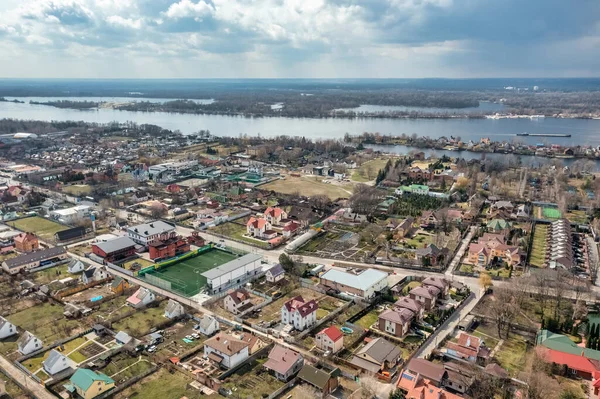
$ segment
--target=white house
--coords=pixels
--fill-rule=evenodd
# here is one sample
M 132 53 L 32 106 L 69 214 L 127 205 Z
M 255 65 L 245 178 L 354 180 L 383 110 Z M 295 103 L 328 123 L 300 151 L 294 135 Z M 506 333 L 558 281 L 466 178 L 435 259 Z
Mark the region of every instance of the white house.
M 32 334 L 27 331 L 22 335 L 17 342 L 18 349 L 21 354 L 26 355 L 35 351 L 42 349 L 43 345 L 41 340 L 40 340 Z
M 159 238 L 163 233 L 169 233 L 175 231 L 175 226 L 165 222 L 161 221 L 156 221 L 129 227 L 127 230 L 128 237 L 138 244 L 146 246 L 150 242 L 154 240 Z
M 140 308 L 145 306 L 153 302 L 156 298 L 154 293 L 148 289 L 144 287 L 140 287 L 136 292 L 127 299 L 127 304 L 135 308 Z
M 293 325 L 296 330 L 301 331 L 308 327 L 313 326 L 316 322 L 316 315 L 318 307 L 316 300 L 311 300 L 307 302 L 299 295 L 284 303 L 281 309 L 281 323 Z
M 108 276 L 108 274 L 104 268 L 100 267 L 91 266 L 83 272 L 81 276 L 81 279 L 84 284 L 88 284 L 95 281 L 100 281 L 106 279 Z
M 270 269 L 266 272 L 266 280 L 269 282 L 275 282 L 279 281 L 285 277 L 285 272 L 283 268 L 280 264 L 276 264 L 275 266 Z
M 225 296 L 224 301 L 224 307 L 231 313 L 236 315 L 252 307 L 251 298 L 249 294 L 246 290 L 242 289 L 238 289 L 231 292 Z
M 172 299 L 169 299 L 169 301 L 165 310 L 164 316 L 170 319 L 174 319 L 182 316 L 186 313 L 182 305 L 178 302 Z
M 329 327 L 324 329 L 317 333 L 315 337 L 315 343 L 317 348 L 323 351 L 329 351 L 332 353 L 336 353 L 343 349 L 343 334 L 338 328 L 334 326 Z
M 83 262 L 78 259 L 73 259 L 69 262 L 68 267 L 68 272 L 72 274 L 80 273 L 84 271 L 85 270 L 85 266 Z
M 198 330 L 201 333 L 207 336 L 211 336 L 212 335 L 219 330 L 220 326 L 218 321 L 213 316 L 209 315 L 204 315 L 201 319 Z
M 17 329 L 15 325 L 9 322 L 9 321 L 2 317 L 0 317 L 0 339 L 3 339 L 14 335 L 17 334 Z
M 63 209 L 53 210 L 49 212 L 50 217 L 54 219 L 67 224 L 71 224 L 77 221 L 82 219 L 89 218 L 92 208 L 87 205 L 77 205 L 71 208 Z
M 201 274 L 207 279 L 206 288 L 210 294 L 227 291 L 230 288 L 241 285 L 250 280 L 257 278 L 262 270 L 262 255 L 249 253 L 222 265 L 209 270 Z
M 277 207 L 268 207 L 266 211 L 264 213 L 264 217 L 271 225 L 275 225 L 276 226 L 280 225 L 283 219 L 287 219 L 288 215 L 286 211 L 281 208 Z
M 43 363 L 43 369 L 48 375 L 52 376 L 61 372 L 69 368 L 70 367 L 70 363 L 66 356 L 54 349 L 50 351 L 50 352 L 47 358 Z
M 249 347 L 248 343 L 238 339 L 232 335 L 221 332 L 204 342 L 204 353 L 209 359 L 218 365 L 228 369 L 236 366 L 246 360 L 249 356 Z
M 320 276 L 320 282 L 323 286 L 342 292 L 357 296 L 366 299 L 370 299 L 377 293 L 387 288 L 388 284 L 387 280 L 388 274 L 382 271 L 374 269 L 354 269 L 349 271 L 332 268 Z
M 267 219 L 261 218 L 251 217 L 247 223 L 247 235 L 257 238 L 263 238 L 266 232 L 271 230 L 272 226 Z

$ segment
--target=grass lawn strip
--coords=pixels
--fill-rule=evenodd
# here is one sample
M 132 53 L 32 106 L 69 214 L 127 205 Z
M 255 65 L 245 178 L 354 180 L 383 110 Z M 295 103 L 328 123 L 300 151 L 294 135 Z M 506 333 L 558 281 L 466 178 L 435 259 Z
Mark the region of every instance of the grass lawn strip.
M 8 316 L 7 319 L 12 323 L 24 330 L 29 331 L 46 344 L 72 336 L 78 329 L 83 328 L 80 321 L 65 319 L 63 313 L 64 310 L 62 306 L 56 305 L 48 302 L 27 309 Z
M 119 393 L 115 395 L 115 399 L 161 399 L 186 397 L 189 399 L 200 399 L 204 397 L 199 391 L 188 390 L 187 385 L 193 380 L 177 370 L 171 374 L 164 368 L 157 372 Z
M 6 223 L 12 227 L 27 232 L 35 232 L 41 239 L 46 240 L 53 239 L 55 233 L 61 231 L 69 229 L 69 227 L 39 216 L 33 216 L 9 222 Z
M 262 189 L 269 190 L 285 194 L 292 194 L 298 192 L 309 197 L 322 194 L 327 195 L 330 199 L 334 200 L 338 198 L 348 198 L 352 195 L 350 185 L 347 189 L 334 184 L 322 182 L 320 178 L 313 176 L 304 178 L 302 177 L 297 177 L 289 176 L 284 179 L 280 179 L 261 186 Z M 377 172 L 375 172 L 376 177 Z
M 369 328 L 378 321 L 379 314 L 376 310 L 372 310 L 366 314 L 361 318 L 355 322 L 353 323 L 367 329 Z
M 132 315 L 113 324 L 112 328 L 116 331 L 124 331 L 133 336 L 140 337 L 147 334 L 152 328 L 165 320 L 164 315 L 164 311 L 169 301 L 163 301 L 159 306 L 145 309 L 137 312 Z
M 50 350 L 43 353 L 29 359 L 28 359 L 22 363 L 26 368 L 32 372 L 34 372 L 42 367 L 42 362 L 46 360 L 50 353 Z M 84 337 L 80 337 L 75 339 L 64 344 L 64 350 L 60 353 L 68 354 L 88 342 Z

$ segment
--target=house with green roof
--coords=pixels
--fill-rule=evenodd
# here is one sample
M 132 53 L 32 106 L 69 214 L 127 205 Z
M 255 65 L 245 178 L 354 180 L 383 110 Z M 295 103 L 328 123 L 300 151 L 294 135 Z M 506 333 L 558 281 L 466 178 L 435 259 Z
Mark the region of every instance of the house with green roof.
M 65 385 L 65 388 L 74 396 L 72 397 L 87 399 L 92 399 L 114 388 L 115 386 L 115 381 L 103 373 L 97 373 L 91 370 L 83 368 L 79 368 L 70 378 L 70 383 Z
M 487 223 L 487 226 L 488 230 L 496 232 L 509 229 L 511 228 L 511 223 L 503 219 L 493 219 Z
M 395 204 L 396 200 L 392 198 L 389 198 L 385 200 L 378 204 L 376 209 L 378 213 L 383 214 L 388 214 L 393 206 Z
M 426 185 L 414 184 L 412 184 L 408 186 L 402 186 L 397 189 L 396 190 L 396 194 L 399 195 L 407 193 L 414 194 L 424 195 L 428 195 L 429 193 L 429 187 Z

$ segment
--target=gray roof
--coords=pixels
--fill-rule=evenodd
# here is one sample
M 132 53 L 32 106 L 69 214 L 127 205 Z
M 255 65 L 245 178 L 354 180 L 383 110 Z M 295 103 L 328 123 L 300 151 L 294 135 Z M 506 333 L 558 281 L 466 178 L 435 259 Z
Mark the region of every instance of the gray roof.
M 268 270 L 268 273 L 275 277 L 285 273 L 285 272 L 281 264 L 276 264 L 275 266 Z
M 385 361 L 391 362 L 395 362 L 399 358 L 401 354 L 401 350 L 393 344 L 386 340 L 382 338 L 376 338 L 363 347 L 358 353 L 358 355 L 365 353 L 374 359 L 381 364 Z
M 37 339 L 35 336 L 28 331 L 25 331 L 18 340 L 17 342 L 18 346 L 19 349 L 23 348 L 32 340 Z
M 210 327 L 213 322 L 216 322 L 216 319 L 213 317 L 209 315 L 204 315 L 201 320 L 199 324 L 201 329 L 205 330 Z
M 165 313 L 173 313 L 175 312 L 183 314 L 184 312 L 183 306 L 178 302 L 172 299 L 169 299 L 169 301 L 165 310 Z
M 262 255 L 254 254 L 247 254 L 241 257 L 240 257 L 222 265 L 202 273 L 202 275 L 208 279 L 214 279 L 245 266 L 245 265 L 262 259 Z
M 152 222 L 138 225 L 134 226 L 128 228 L 128 232 L 144 237 L 152 236 L 158 234 L 175 230 L 175 226 L 160 220 Z
M 384 272 L 374 269 L 367 269 L 359 274 L 350 273 L 336 269 L 330 269 L 320 277 L 323 279 L 332 281 L 355 289 L 366 290 L 380 281 L 387 278 L 388 274 Z
M 298 378 L 320 389 L 324 389 L 331 377 L 329 373 L 323 370 L 315 368 L 314 366 L 308 364 L 304 364 L 298 375 Z
M 113 252 L 119 251 L 131 247 L 135 247 L 136 243 L 128 237 L 120 237 L 108 241 L 95 243 L 94 245 L 101 249 L 104 253 L 109 254 Z
M 117 341 L 122 342 L 125 344 L 129 343 L 132 339 L 133 338 L 123 331 L 119 331 L 116 335 L 115 338 Z
M 48 371 L 52 370 L 52 369 L 56 363 L 62 362 L 66 362 L 66 357 L 56 350 L 54 349 L 50 351 L 50 352 L 47 359 L 43 362 L 43 366 L 46 371 Z M 65 368 L 69 367 L 67 363 Z
M 13 325 L 14 327 L 14 324 L 13 324 L 3 317 L 0 316 L 0 331 L 4 326 L 4 325 L 8 324 L 9 325 Z
M 31 263 L 38 261 L 41 261 L 61 255 L 66 253 L 64 247 L 60 246 L 43 250 L 25 254 L 9 259 L 5 260 L 4 262 L 9 269 L 22 266 Z

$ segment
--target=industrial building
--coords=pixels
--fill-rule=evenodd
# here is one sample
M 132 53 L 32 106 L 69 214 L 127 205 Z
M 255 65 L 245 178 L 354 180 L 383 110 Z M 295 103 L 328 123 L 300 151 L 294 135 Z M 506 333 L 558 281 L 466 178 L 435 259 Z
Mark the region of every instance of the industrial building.
M 201 274 L 207 279 L 206 289 L 212 294 L 225 291 L 230 288 L 241 285 L 257 277 L 262 270 L 262 255 L 254 254 L 247 254 Z

